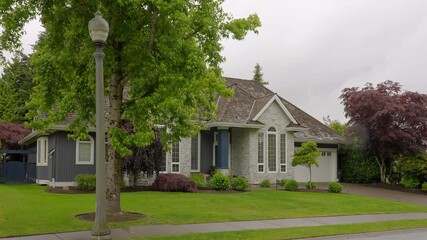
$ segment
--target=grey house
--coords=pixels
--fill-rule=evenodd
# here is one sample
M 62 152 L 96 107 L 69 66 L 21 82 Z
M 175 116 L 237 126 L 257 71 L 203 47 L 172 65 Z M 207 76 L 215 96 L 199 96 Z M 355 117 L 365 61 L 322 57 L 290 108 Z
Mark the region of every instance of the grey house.
M 207 129 L 202 131 L 196 136 L 181 141 L 173 145 L 170 152 L 166 153 L 165 172 L 181 173 L 187 175 L 194 172 L 208 173 L 209 169 L 214 166 L 222 172 L 227 174 L 243 176 L 251 183 L 258 183 L 265 179 L 275 180 L 285 178 L 293 178 L 301 182 L 309 180 L 308 170 L 304 167 L 291 167 L 294 150 L 304 142 L 311 141 L 316 141 L 322 155 L 318 158 L 319 168 L 313 168 L 313 181 L 320 182 L 328 182 L 337 180 L 337 144 L 342 140 L 340 136 L 317 120 L 257 82 L 249 80 L 226 78 L 227 86 L 234 90 L 235 94 L 233 98 L 218 97 L 217 102 L 217 118 L 206 122 Z M 73 141 L 67 138 L 66 125 L 56 125 L 45 137 L 35 131 L 23 138 L 19 143 L 28 145 L 38 153 L 36 157 L 37 167 L 37 183 L 58 186 L 74 185 L 74 176 L 81 173 L 95 173 L 94 154 L 94 133 L 91 133 L 89 139 Z

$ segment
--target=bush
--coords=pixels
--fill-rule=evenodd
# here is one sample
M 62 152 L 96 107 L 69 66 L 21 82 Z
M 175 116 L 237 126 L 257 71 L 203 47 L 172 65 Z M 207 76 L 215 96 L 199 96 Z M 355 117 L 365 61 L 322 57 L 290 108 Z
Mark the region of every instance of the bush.
M 271 187 L 271 183 L 270 180 L 266 179 L 265 179 L 260 183 L 260 187 L 265 188 L 270 188 Z
M 380 181 L 380 171 L 377 163 L 372 155 L 369 155 L 361 150 L 362 149 L 361 144 L 355 141 L 348 145 L 339 144 L 338 151 L 338 157 L 341 169 L 342 169 L 342 181 L 346 182 L 355 183 L 371 183 Z
M 217 168 L 215 166 L 211 166 L 209 169 L 209 176 L 212 178 L 217 172 Z
M 310 181 L 306 183 L 306 188 L 309 189 L 315 189 L 316 188 L 316 184 L 313 182 Z
M 427 192 L 427 182 L 424 182 L 422 185 L 422 186 L 421 190 L 425 192 Z
M 336 182 L 333 182 L 329 183 L 328 187 L 328 191 L 334 193 L 341 193 L 343 189 L 343 187 L 340 183 Z
M 175 192 L 196 192 L 197 190 L 195 183 L 185 176 L 180 174 L 166 173 L 168 174 L 160 174 L 155 180 L 152 186 L 154 190 L 158 191 Z
M 198 189 L 203 189 L 208 188 L 208 183 L 205 178 L 205 175 L 202 173 L 193 173 L 195 174 L 190 174 L 190 178 L 196 185 Z
M 293 191 L 298 189 L 298 182 L 296 180 L 292 179 L 288 180 L 288 181 L 285 186 L 285 190 L 289 191 Z
M 93 174 L 80 174 L 76 176 L 77 188 L 83 190 L 89 191 L 97 189 L 96 188 L 96 176 Z
M 409 176 L 403 176 L 400 183 L 406 188 L 407 188 L 411 189 L 416 188 L 418 187 L 420 183 L 419 180 L 413 177 Z
M 249 186 L 248 182 L 244 177 L 238 176 L 231 179 L 231 188 L 237 191 L 245 191 Z
M 213 175 L 209 182 L 209 186 L 213 189 L 218 191 L 222 190 L 226 190 L 230 188 L 231 184 L 230 178 L 220 173 L 217 173 Z
M 281 179 L 279 183 L 279 185 L 284 187 L 287 183 L 289 180 L 287 179 Z

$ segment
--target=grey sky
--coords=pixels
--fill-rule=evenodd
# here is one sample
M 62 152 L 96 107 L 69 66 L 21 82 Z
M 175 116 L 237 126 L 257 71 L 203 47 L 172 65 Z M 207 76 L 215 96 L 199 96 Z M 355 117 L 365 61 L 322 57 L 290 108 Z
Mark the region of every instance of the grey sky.
M 269 88 L 321 121 L 323 116 L 330 115 L 332 119 L 344 120 L 343 108 L 338 98 L 342 89 L 346 87 L 362 86 L 367 82 L 379 83 L 388 80 L 400 82 L 407 90 L 427 93 L 427 13 L 427 1 L 422 0 L 276 0 L 225 0 L 224 9 L 235 17 L 244 17 L 251 13 L 258 13 L 263 25 L 260 29 L 259 35 L 250 34 L 242 41 L 228 40 L 224 41 L 224 54 L 228 60 L 223 64 L 224 76 L 252 79 L 254 67 L 257 62 L 262 66 L 265 80 L 269 82 Z M 32 23 L 27 29 L 27 34 L 22 40 L 28 44 L 34 42 L 41 27 L 36 23 Z M 26 53 L 32 49 L 26 45 Z

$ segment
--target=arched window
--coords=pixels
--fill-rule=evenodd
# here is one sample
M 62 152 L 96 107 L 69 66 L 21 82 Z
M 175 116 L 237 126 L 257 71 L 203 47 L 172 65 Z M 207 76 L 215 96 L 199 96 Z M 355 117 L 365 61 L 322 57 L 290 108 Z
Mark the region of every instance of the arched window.
M 94 141 L 93 139 L 89 134 L 86 139 L 82 139 L 78 138 L 76 142 L 76 164 L 79 165 L 93 165 L 94 163 Z
M 275 126 L 274 128 L 273 126 L 269 128 L 268 131 L 271 132 L 276 132 Z

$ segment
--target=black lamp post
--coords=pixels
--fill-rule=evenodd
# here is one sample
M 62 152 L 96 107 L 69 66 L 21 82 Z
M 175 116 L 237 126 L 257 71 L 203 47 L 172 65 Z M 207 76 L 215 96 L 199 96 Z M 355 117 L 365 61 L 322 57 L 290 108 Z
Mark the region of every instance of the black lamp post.
M 106 201 L 106 175 L 105 152 L 105 121 L 104 98 L 104 87 L 103 64 L 103 60 L 105 56 L 103 49 L 107 39 L 109 30 L 109 26 L 106 20 L 102 18 L 102 14 L 98 11 L 88 25 L 90 37 L 96 48 L 95 52 L 93 55 L 96 62 L 96 209 L 94 225 L 93 224 L 91 240 L 108 240 L 112 239 L 110 232 L 107 226 Z

